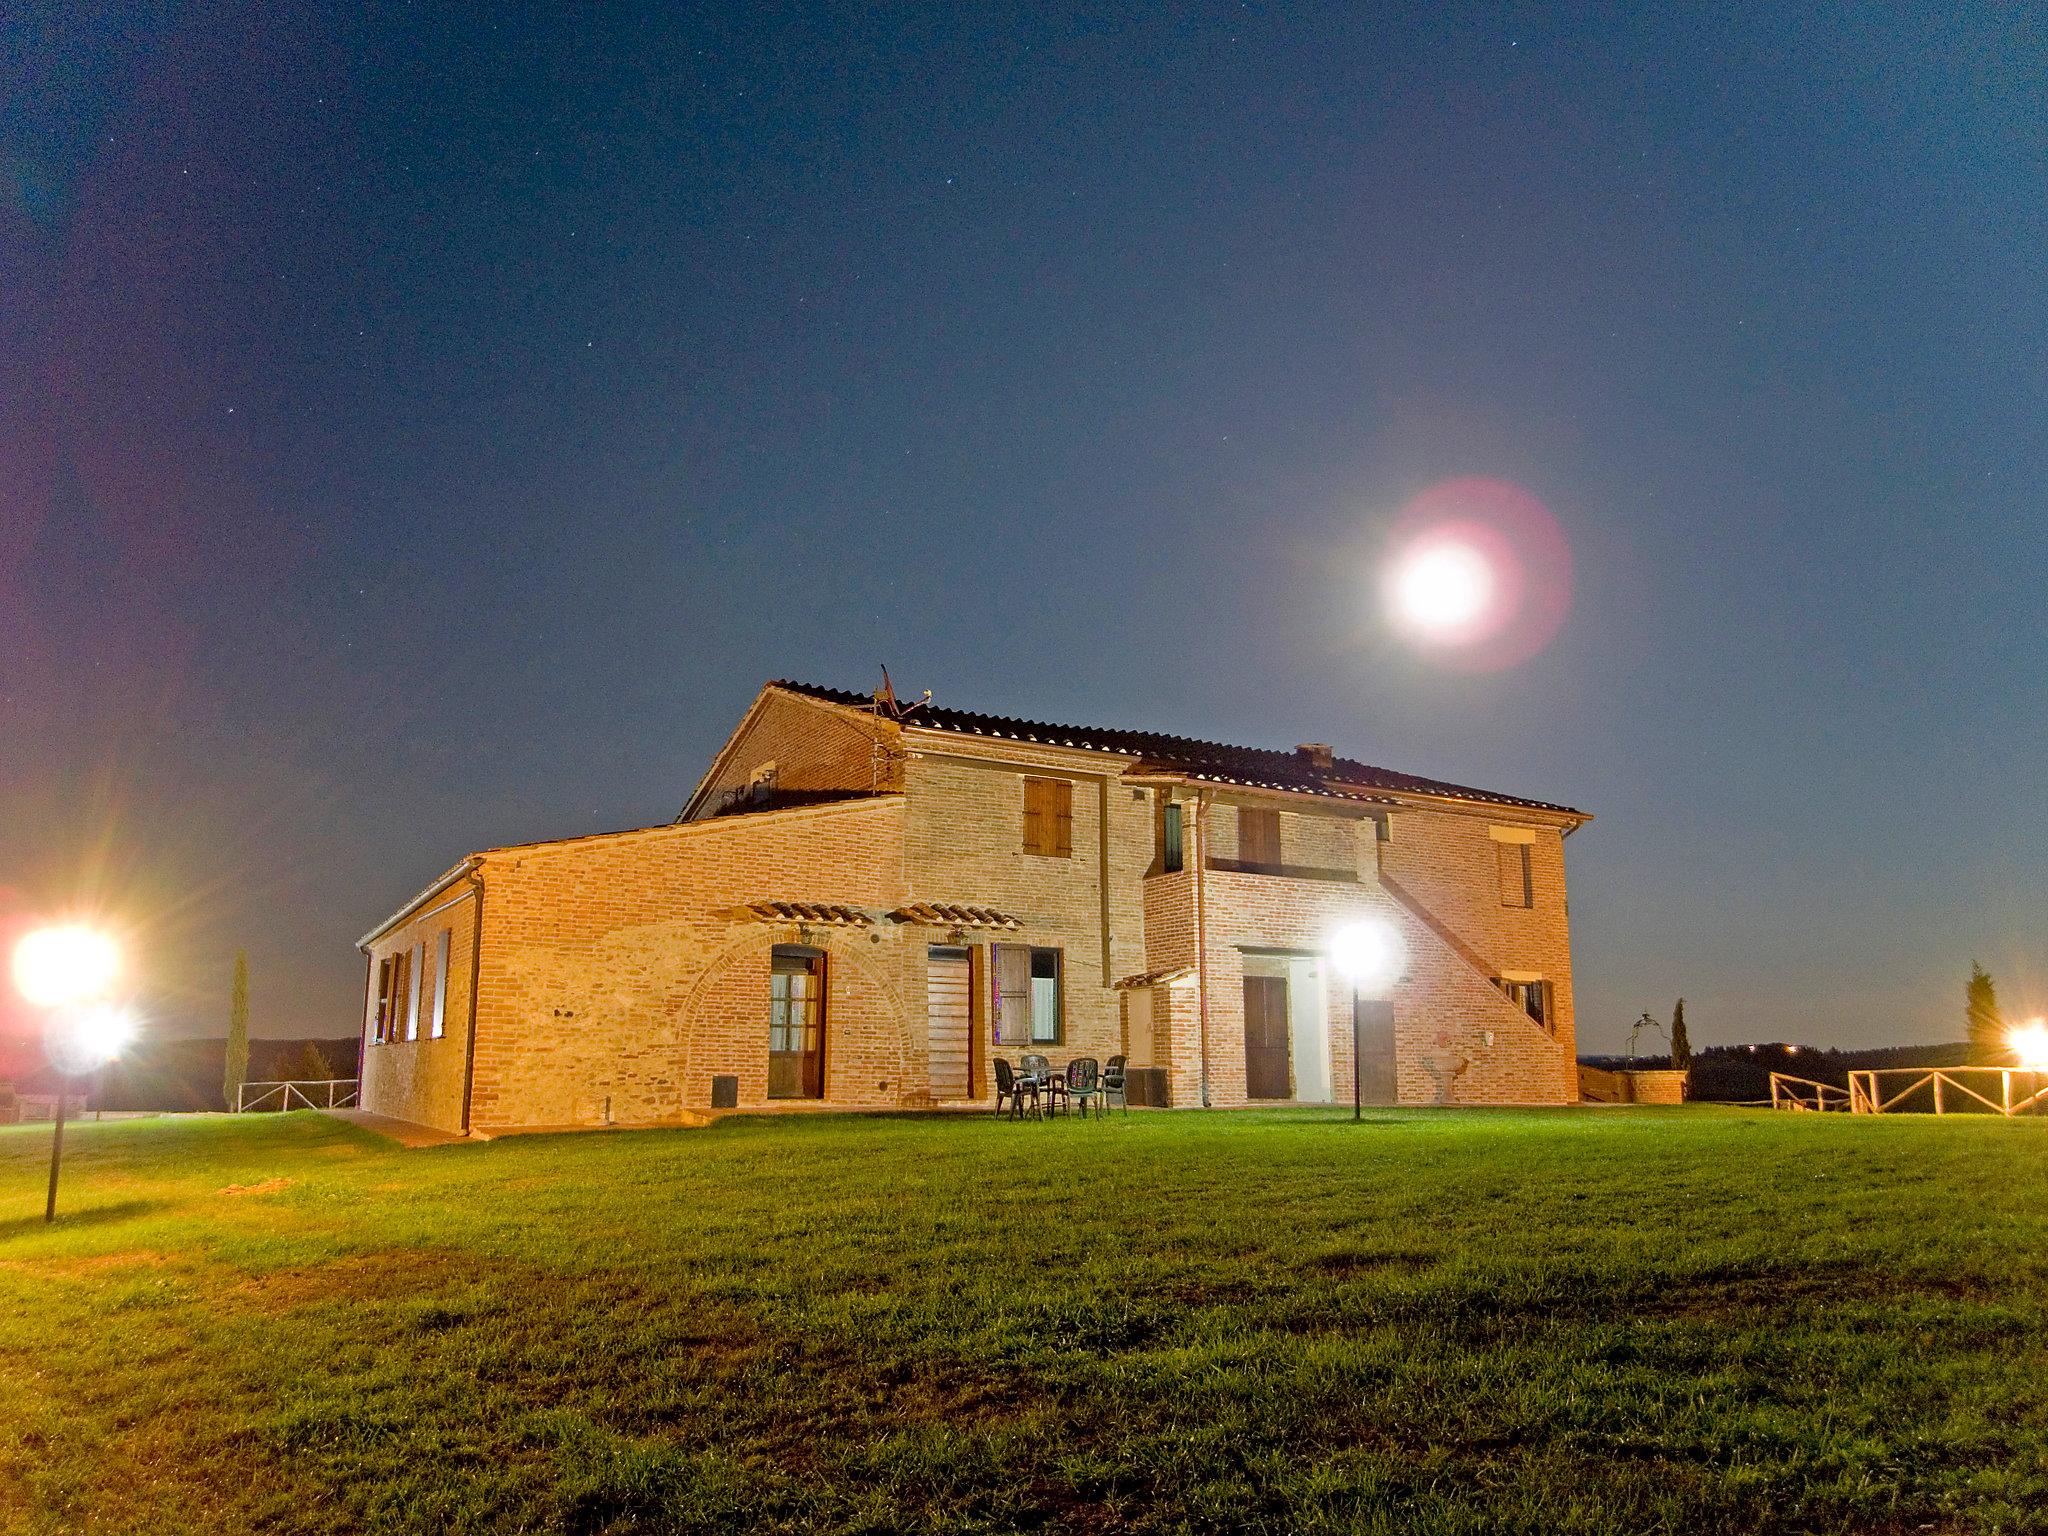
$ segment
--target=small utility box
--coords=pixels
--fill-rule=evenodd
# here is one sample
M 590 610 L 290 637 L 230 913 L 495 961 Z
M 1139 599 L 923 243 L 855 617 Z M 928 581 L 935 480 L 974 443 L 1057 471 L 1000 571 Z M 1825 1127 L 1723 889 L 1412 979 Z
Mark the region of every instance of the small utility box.
M 715 1109 L 733 1109 L 737 1107 L 738 1079 L 736 1074 L 716 1074 L 712 1080 L 711 1107 Z
M 1166 1069 L 1156 1067 L 1126 1068 L 1126 1097 L 1129 1104 L 1134 1106 L 1163 1108 L 1169 1105 Z

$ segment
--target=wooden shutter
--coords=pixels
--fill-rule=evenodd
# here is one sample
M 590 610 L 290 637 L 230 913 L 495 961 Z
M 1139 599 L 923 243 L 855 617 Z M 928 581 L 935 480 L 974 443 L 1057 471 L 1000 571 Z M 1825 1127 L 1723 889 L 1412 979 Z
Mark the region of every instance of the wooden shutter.
M 1277 869 L 1281 864 L 1279 811 L 1239 807 L 1237 814 L 1239 845 L 1238 856 L 1240 864 Z
M 372 1029 L 372 1039 L 374 1043 L 381 1043 L 387 1039 L 387 1031 L 389 1022 L 394 960 L 388 955 L 379 960 L 378 971 L 378 989 Z
M 1184 859 L 1183 838 L 1183 808 L 1176 804 L 1170 804 L 1164 807 L 1162 872 L 1177 872 L 1183 868 Z
M 1507 906 L 1527 908 L 1533 905 L 1530 862 L 1530 845 L 1523 843 L 1496 842 L 1501 902 Z
M 1027 777 L 1024 781 L 1024 820 L 1023 847 L 1025 852 L 1044 856 L 1067 857 L 1071 855 L 1072 837 L 1072 786 L 1070 781 Z
M 994 1038 L 999 1044 L 1029 1047 L 1032 1037 L 1032 984 L 1030 947 L 1021 945 L 996 945 L 992 947 L 993 963 Z

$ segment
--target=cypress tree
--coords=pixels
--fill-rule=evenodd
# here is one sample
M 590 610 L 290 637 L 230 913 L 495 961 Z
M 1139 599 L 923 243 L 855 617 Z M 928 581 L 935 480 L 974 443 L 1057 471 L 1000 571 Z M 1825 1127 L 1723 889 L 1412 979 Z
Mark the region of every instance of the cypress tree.
M 1672 1018 L 1669 1034 L 1671 1065 L 1675 1070 L 1688 1071 L 1692 1062 L 1692 1054 L 1685 1019 L 1683 998 L 1677 1001 Z
M 238 950 L 234 966 L 229 1027 L 225 1048 L 223 1089 L 226 1108 L 234 1110 L 238 1093 L 247 1076 L 249 1057 L 248 1030 L 248 965 L 245 951 Z
M 2005 1022 L 2000 1012 L 1993 981 L 1980 964 L 1973 960 L 1965 998 L 1966 1029 L 1972 1058 L 1981 1065 L 2006 1060 L 2010 1049 Z

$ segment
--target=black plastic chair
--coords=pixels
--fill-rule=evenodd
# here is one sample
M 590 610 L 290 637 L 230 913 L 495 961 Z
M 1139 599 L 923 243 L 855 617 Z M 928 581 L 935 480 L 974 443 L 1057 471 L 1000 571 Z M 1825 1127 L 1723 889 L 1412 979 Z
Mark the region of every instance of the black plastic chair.
M 1057 1114 L 1064 1092 L 1063 1084 L 1052 1071 L 1048 1058 L 1041 1054 L 1030 1053 L 1020 1056 L 1020 1080 L 1027 1079 L 1035 1081 L 1046 1102 L 1046 1114 Z
M 1019 1077 L 1006 1059 L 996 1058 L 993 1063 L 997 1090 L 996 1113 L 1000 1116 L 1004 1111 L 1004 1101 L 1009 1100 L 1011 1119 L 1022 1119 L 1022 1102 L 1028 1097 L 1032 1104 L 1032 1113 L 1035 1118 L 1043 1118 L 1039 1080 L 1029 1075 Z
M 1105 1112 L 1112 1102 L 1121 1107 L 1125 1114 L 1129 1113 L 1126 1092 L 1126 1058 L 1123 1054 L 1110 1057 L 1104 1067 L 1101 1082 L 1101 1107 Z
M 1064 1089 L 1078 1107 L 1083 1118 L 1087 1117 L 1090 1101 L 1096 1099 L 1100 1093 L 1100 1068 L 1095 1058 L 1079 1058 L 1071 1061 L 1065 1073 Z

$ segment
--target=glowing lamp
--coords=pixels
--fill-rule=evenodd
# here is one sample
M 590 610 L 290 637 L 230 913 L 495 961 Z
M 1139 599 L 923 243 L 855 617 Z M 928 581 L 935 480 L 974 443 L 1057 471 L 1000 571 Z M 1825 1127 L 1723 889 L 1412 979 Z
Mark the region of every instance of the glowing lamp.
M 17 989 L 30 1004 L 43 1008 L 59 1008 L 88 1001 L 105 994 L 120 973 L 120 950 L 109 936 L 82 925 L 62 925 L 32 931 L 19 941 L 13 956 L 13 975 Z
M 1345 925 L 1330 936 L 1327 949 L 1333 965 L 1351 986 L 1353 1007 L 1353 1035 L 1354 1123 L 1362 1119 L 1362 1079 L 1361 1056 L 1367 993 L 1382 995 L 1400 975 L 1405 959 L 1405 946 L 1397 927 L 1383 919 L 1362 919 Z
M 94 1071 L 117 1059 L 138 1034 L 137 1020 L 130 1009 L 107 1004 L 94 1004 L 61 1012 L 53 1017 L 45 1033 L 46 1055 L 59 1072 L 74 1077 Z
M 2013 1027 L 2008 1033 L 2008 1042 L 2021 1068 L 2031 1071 L 2048 1071 L 2048 1020 L 2037 1018 Z
M 1359 991 L 1382 989 L 1399 975 L 1405 955 L 1404 946 L 1397 930 L 1386 921 L 1370 919 L 1347 924 L 1331 936 L 1328 947 L 1331 958 L 1338 971 Z

